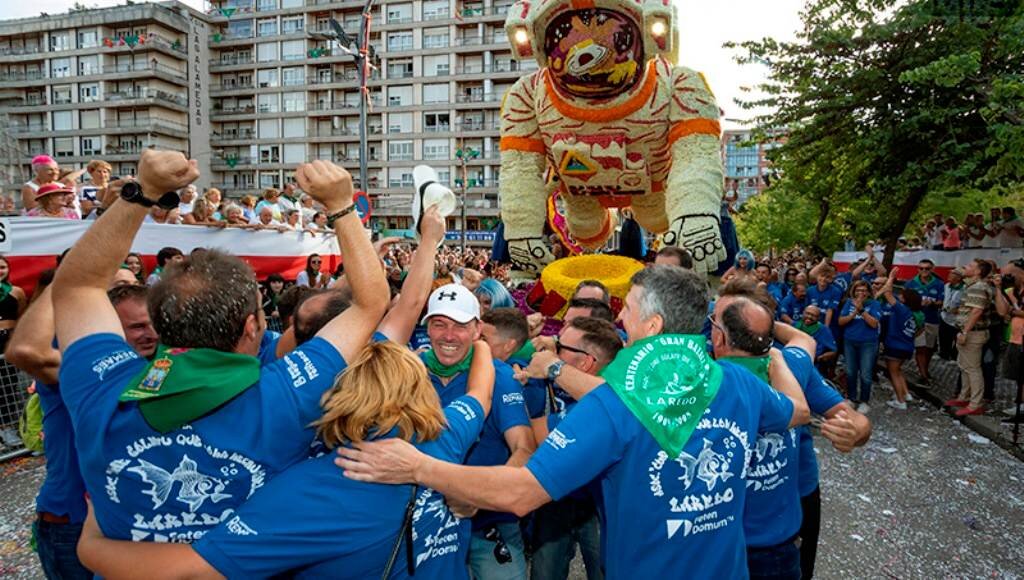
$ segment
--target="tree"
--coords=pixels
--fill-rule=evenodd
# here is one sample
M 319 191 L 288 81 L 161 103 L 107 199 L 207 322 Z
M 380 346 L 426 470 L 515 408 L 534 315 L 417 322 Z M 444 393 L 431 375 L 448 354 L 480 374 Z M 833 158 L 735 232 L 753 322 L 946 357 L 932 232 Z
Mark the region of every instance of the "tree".
M 770 38 L 726 46 L 742 49 L 740 63 L 759 62 L 770 67 L 769 80 L 759 88 L 767 97 L 738 102 L 743 108 L 768 107 L 772 112 L 753 120 L 763 135 L 786 128 L 788 137 L 769 157 L 781 173 L 784 195 L 771 195 L 764 203 L 794 203 L 800 197 L 817 209 L 815 228 L 809 231 L 807 241 L 820 247 L 827 228 L 851 217 L 859 231 L 869 232 L 886 241 L 886 263 L 891 263 L 897 240 L 926 198 L 960 195 L 967 190 L 1005 192 L 1018 188 L 1024 179 L 1024 4 L 1015 1 L 897 0 L 811 0 L 801 15 L 805 26 L 795 42 L 780 42 Z M 854 216 L 837 217 L 837 211 L 852 206 L 867 210 Z

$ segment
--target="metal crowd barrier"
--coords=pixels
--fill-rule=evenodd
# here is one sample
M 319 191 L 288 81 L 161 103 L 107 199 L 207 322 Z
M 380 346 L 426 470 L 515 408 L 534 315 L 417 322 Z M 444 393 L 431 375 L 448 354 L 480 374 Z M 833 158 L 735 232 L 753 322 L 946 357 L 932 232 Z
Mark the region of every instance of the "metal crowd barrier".
M 24 454 L 28 453 L 19 435 L 19 422 L 23 414 L 26 402 L 29 396 L 27 391 L 32 382 L 30 377 L 6 361 L 4 357 L 0 355 L 0 461 L 5 461 Z

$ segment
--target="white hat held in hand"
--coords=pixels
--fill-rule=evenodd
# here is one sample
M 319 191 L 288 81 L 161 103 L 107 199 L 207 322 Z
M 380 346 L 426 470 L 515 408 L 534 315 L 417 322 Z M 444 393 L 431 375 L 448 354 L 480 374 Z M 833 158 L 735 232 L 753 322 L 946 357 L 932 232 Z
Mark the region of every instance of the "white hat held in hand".
M 415 190 L 413 198 L 412 210 L 414 222 L 415 240 L 420 240 L 420 222 L 425 211 L 431 207 L 436 205 L 442 218 L 449 216 L 455 211 L 457 204 L 456 196 L 447 185 L 439 183 L 436 171 L 431 167 L 424 165 L 417 165 L 413 171 L 413 175 Z

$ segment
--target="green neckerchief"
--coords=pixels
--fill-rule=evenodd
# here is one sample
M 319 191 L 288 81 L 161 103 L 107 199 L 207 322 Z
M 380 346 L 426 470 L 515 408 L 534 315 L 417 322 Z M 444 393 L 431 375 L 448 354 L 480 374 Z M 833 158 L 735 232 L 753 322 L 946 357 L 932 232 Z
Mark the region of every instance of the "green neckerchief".
M 814 336 L 820 328 L 821 324 L 820 322 L 817 322 L 812 325 L 805 325 L 803 321 L 799 321 L 795 326 L 795 328 L 802 331 L 811 336 Z
M 520 359 L 526 361 L 530 361 L 536 350 L 531 340 L 527 340 L 522 347 L 509 357 L 511 359 Z
M 770 385 L 771 383 L 769 379 L 768 371 L 770 358 L 769 356 L 763 356 L 761 357 L 724 357 L 721 359 L 745 368 L 761 380 Z
M 260 363 L 256 357 L 204 348 L 188 349 L 159 346 L 153 360 L 130 382 L 118 399 L 123 402 L 138 401 L 140 410 L 147 423 L 158 432 L 167 433 L 203 416 L 231 400 L 258 382 L 260 377 Z
M 3 280 L 5 281 L 0 282 L 0 301 L 1 301 L 7 298 L 12 290 L 13 286 L 8 280 Z
M 664 334 L 641 340 L 620 351 L 616 358 L 604 368 L 600 374 L 664 451 L 674 458 L 682 452 L 703 414 L 717 393 L 722 381 L 723 370 L 706 351 L 706 338 L 702 335 Z
M 433 374 L 443 378 L 447 378 L 452 377 L 464 371 L 468 371 L 471 365 L 474 349 L 471 347 L 465 358 L 460 362 L 451 366 L 444 366 L 438 359 L 433 349 L 426 351 L 424 361 L 429 371 Z

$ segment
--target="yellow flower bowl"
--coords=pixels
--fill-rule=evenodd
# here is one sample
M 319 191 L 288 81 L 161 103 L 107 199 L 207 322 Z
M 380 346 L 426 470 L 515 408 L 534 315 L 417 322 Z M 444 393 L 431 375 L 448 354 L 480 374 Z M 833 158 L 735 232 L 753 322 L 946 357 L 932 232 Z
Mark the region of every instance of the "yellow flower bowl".
M 631 258 L 599 254 L 568 257 L 555 261 L 544 268 L 541 274 L 541 282 L 548 293 L 553 293 L 562 298 L 565 302 L 554 316 L 561 318 L 564 314 L 570 300 L 580 282 L 591 279 L 601 281 L 607 288 L 615 303 L 624 301 L 630 287 L 630 282 L 633 275 L 644 267 L 642 263 Z

